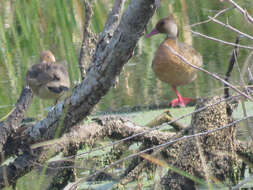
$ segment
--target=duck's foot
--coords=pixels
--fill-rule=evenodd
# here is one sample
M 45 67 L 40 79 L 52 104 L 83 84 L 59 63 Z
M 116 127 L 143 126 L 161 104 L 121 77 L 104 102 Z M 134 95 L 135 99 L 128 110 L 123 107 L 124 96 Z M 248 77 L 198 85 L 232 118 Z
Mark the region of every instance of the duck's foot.
M 187 104 L 193 100 L 192 98 L 182 97 L 179 98 L 181 99 L 176 99 L 172 100 L 170 104 L 172 108 L 173 107 L 186 107 Z

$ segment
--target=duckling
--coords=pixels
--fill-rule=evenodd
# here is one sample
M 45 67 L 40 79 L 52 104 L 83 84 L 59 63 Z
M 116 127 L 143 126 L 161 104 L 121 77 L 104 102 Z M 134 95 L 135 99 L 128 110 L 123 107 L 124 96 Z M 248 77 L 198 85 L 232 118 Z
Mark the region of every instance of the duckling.
M 40 63 L 36 64 L 33 65 L 28 71 L 26 75 L 26 82 L 29 87 L 30 85 L 30 87 L 35 95 L 42 99 L 55 99 L 57 104 L 58 99 L 67 91 L 69 90 L 70 86 L 69 76 L 66 68 L 64 65 L 59 63 L 55 63 L 55 58 L 51 51 L 43 51 L 40 55 Z
M 168 16 L 170 17 L 164 18 L 159 20 L 155 27 L 150 33 L 146 35 L 147 38 L 160 33 L 167 35 L 166 39 L 160 44 L 155 54 L 152 64 L 152 68 L 158 78 L 162 81 L 167 83 L 171 85 L 178 98 L 171 101 L 171 106 L 174 107 L 178 105 L 184 107 L 193 99 L 191 98 L 182 97 L 178 91 L 176 87 L 181 85 L 185 85 L 195 80 L 197 76 L 197 70 L 184 62 L 169 50 L 168 45 L 172 48 L 182 56 L 187 59 L 190 63 L 198 67 L 202 67 L 202 56 L 191 46 L 187 44 L 178 41 L 178 28 L 176 23 L 172 16 Z

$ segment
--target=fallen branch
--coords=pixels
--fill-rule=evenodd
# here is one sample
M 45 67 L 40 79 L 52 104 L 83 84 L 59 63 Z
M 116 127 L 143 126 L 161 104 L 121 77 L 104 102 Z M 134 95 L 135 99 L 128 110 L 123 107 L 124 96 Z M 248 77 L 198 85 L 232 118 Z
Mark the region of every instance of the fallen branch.
M 160 115 L 155 118 L 147 124 L 146 125 L 146 126 L 151 128 L 154 127 L 161 125 L 164 123 L 166 123 L 170 122 L 174 120 L 169 111 L 170 110 L 166 111 Z M 174 129 L 174 130 L 178 132 L 179 131 L 184 130 L 182 129 L 186 129 L 186 125 L 185 127 L 182 123 L 178 122 L 174 122 L 170 124 Z
M 5 165 L 0 168 L 0 187 L 4 187 L 6 185 L 5 176 L 7 176 L 7 180 L 9 185 L 14 185 L 17 179 L 21 177 L 30 171 L 39 164 L 43 164 L 50 158 L 58 153 L 68 151 L 73 152 L 70 150 L 77 150 L 85 144 L 89 145 L 93 144 L 96 140 L 104 137 L 108 137 L 112 139 L 122 139 L 147 130 L 147 128 L 136 125 L 128 120 L 118 117 L 106 117 L 104 118 L 97 118 L 95 122 L 82 126 L 74 127 L 71 132 L 64 135 L 59 139 L 54 140 L 32 145 L 25 144 L 25 140 L 30 137 L 25 136 L 26 134 L 21 135 L 19 139 L 16 139 L 16 142 L 20 142 L 24 146 L 31 146 L 32 150 L 30 154 L 26 152 L 22 155 L 17 158 L 11 163 L 7 166 Z M 146 142 L 150 144 L 160 144 L 168 139 L 173 135 L 170 133 L 154 131 L 140 137 L 132 139 L 131 142 Z M 70 159 L 66 157 L 63 161 Z

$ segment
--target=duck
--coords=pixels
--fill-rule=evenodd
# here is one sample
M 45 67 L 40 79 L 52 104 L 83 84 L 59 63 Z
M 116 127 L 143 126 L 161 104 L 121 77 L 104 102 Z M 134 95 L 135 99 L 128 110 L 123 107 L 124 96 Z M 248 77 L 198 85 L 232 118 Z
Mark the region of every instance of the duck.
M 157 78 L 162 81 L 167 83 L 172 86 L 172 89 L 176 92 L 177 99 L 172 100 L 170 104 L 173 107 L 178 107 L 176 106 L 184 107 L 188 104 L 193 100 L 192 98 L 182 97 L 178 91 L 177 86 L 185 85 L 190 83 L 194 81 L 197 77 L 197 70 L 186 63 L 173 53 L 171 51 L 168 46 L 175 50 L 179 54 L 189 61 L 192 64 L 198 67 L 202 67 L 202 57 L 199 52 L 196 51 L 192 46 L 182 42 L 179 42 L 178 37 L 179 32 L 178 27 L 175 20 L 172 16 L 168 16 L 168 17 L 160 19 L 155 26 L 155 28 L 151 30 L 151 32 L 146 35 L 146 38 L 159 34 L 166 34 L 165 40 L 161 43 L 157 49 L 152 62 L 152 68 Z
M 40 52 L 40 62 L 31 66 L 31 68 L 27 71 L 26 78 L 26 83 L 32 90 L 35 95 L 42 99 L 52 99 L 56 100 L 56 104 L 59 99 L 65 92 L 69 90 L 70 86 L 69 74 L 64 64 L 60 63 L 56 63 L 56 62 L 55 58 L 52 52 L 48 50 Z

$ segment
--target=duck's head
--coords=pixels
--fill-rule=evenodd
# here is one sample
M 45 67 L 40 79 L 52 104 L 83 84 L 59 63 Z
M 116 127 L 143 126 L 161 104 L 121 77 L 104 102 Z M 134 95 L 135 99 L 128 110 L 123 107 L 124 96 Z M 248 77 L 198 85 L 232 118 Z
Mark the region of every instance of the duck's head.
M 176 23 L 173 17 L 169 16 L 170 17 L 160 19 L 157 23 L 154 29 L 148 34 L 145 36 L 148 38 L 152 36 L 160 33 L 165 34 L 170 38 L 177 38 L 178 34 L 178 28 Z
M 40 54 L 40 62 L 43 63 L 54 63 L 56 61 L 54 56 L 51 51 L 47 51 L 49 50 L 45 51 L 42 51 Z

